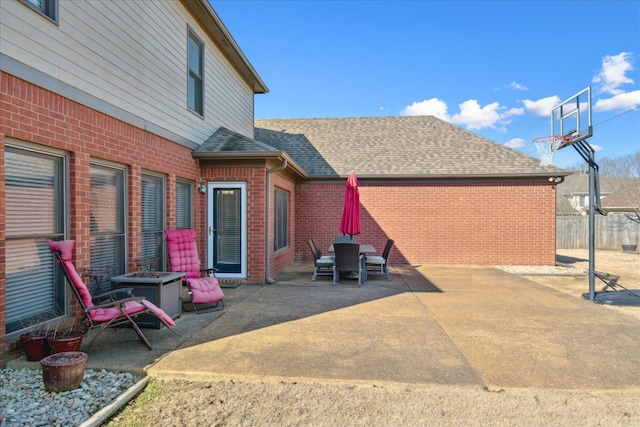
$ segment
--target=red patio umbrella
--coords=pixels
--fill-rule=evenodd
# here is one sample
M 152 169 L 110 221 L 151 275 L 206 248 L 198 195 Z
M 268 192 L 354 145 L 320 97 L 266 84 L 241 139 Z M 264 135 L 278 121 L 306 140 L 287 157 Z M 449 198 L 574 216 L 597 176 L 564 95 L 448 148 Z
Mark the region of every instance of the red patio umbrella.
M 343 235 L 347 234 L 352 237 L 361 233 L 360 217 L 359 184 L 354 171 L 351 171 L 346 182 L 345 199 L 342 217 L 340 223 L 339 230 Z

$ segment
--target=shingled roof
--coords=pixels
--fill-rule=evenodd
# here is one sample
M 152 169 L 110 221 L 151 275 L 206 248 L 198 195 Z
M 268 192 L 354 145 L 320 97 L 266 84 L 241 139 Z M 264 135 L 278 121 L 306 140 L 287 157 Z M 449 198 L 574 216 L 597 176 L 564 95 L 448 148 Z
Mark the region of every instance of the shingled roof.
M 255 139 L 286 152 L 312 177 L 346 177 L 353 169 L 360 177 L 415 178 L 438 177 L 486 177 L 563 176 L 570 173 L 554 166 L 541 167 L 537 159 L 482 137 L 432 116 L 404 116 L 398 117 L 279 119 L 255 119 Z

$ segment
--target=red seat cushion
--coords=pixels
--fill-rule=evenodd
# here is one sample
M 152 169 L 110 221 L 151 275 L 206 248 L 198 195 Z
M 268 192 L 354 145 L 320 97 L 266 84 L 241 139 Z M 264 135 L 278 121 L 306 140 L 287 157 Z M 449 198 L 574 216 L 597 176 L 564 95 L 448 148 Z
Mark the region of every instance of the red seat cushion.
M 200 278 L 192 278 L 186 279 L 192 294 L 192 303 L 200 304 L 213 303 L 224 299 L 224 295 L 217 279 L 212 277 L 204 277 Z
M 167 238 L 167 248 L 169 256 L 171 271 L 176 272 L 184 272 L 186 278 L 200 278 L 200 263 L 198 255 L 198 251 L 196 241 L 196 232 L 192 229 L 179 229 L 177 230 L 165 230 Z

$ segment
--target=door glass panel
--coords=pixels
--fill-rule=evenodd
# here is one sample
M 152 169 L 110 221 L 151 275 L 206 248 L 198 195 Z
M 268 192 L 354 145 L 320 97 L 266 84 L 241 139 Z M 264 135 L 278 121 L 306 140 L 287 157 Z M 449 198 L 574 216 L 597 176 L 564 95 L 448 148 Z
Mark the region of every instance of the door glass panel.
M 217 245 L 216 256 L 218 264 L 229 264 L 240 265 L 241 261 L 241 229 L 240 214 L 241 193 L 240 189 L 218 189 L 216 197 L 217 209 Z

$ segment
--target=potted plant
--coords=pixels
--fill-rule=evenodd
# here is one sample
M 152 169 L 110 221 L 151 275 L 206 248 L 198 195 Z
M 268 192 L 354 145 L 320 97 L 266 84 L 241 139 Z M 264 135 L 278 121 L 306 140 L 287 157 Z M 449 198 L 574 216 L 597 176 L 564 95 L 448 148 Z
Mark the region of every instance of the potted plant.
M 50 354 L 50 350 L 47 338 L 49 332 L 46 324 L 33 329 L 29 332 L 25 333 L 20 336 L 20 340 L 23 346 L 27 360 L 32 361 L 39 361 Z
M 85 334 L 85 330 L 75 321 L 70 322 L 59 322 L 46 338 L 52 354 L 64 352 L 76 352 L 80 351 L 81 344 Z
M 75 351 L 73 352 L 63 352 L 50 355 L 40 361 L 42 368 L 43 382 L 47 391 L 58 392 L 73 390 L 79 386 L 84 376 L 88 355 L 83 352 Z

